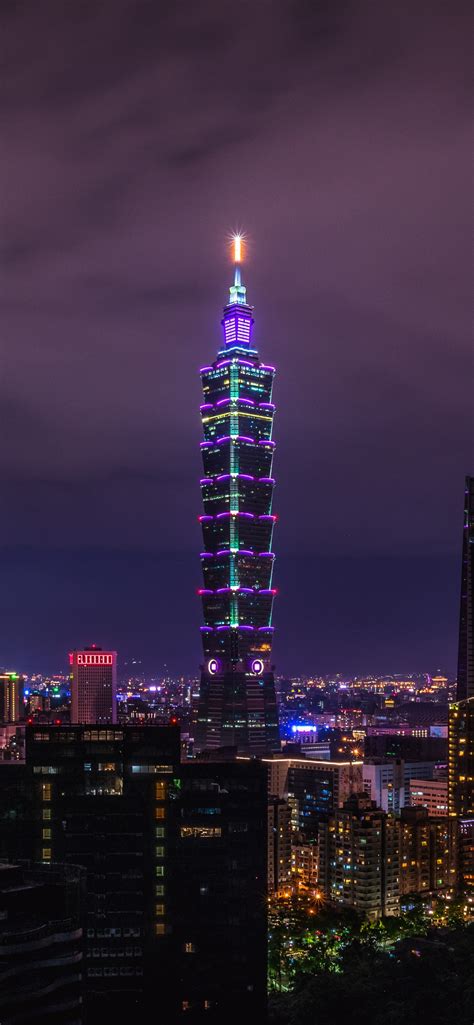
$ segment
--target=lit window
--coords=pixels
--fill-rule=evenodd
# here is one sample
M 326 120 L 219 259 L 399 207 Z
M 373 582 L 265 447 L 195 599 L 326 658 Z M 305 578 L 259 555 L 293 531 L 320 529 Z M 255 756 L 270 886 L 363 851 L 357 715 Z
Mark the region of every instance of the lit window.
M 165 889 L 163 884 L 156 884 L 155 887 L 155 895 L 158 897 L 164 896 Z
M 165 836 L 165 828 L 162 826 L 159 826 L 155 827 L 155 834 L 157 838 L 161 838 Z
M 155 847 L 155 856 L 158 858 L 163 858 L 165 854 L 165 850 L 164 846 L 160 845 Z
M 163 807 L 156 807 L 155 810 L 155 817 L 157 820 L 161 820 L 165 818 L 165 808 Z
M 183 1000 L 182 1003 L 182 1010 L 185 1011 L 189 1010 L 191 1005 L 190 1006 L 190 1002 L 187 1000 Z
M 156 923 L 155 924 L 155 935 L 164 935 L 165 933 L 165 924 L 162 922 L 158 922 Z
M 49 828 L 43 828 L 42 832 L 42 836 L 43 840 L 50 840 L 51 838 L 51 829 Z
M 194 943 L 190 942 L 188 942 L 184 944 L 184 952 L 187 953 L 194 953 L 195 951 L 195 947 Z
M 51 820 L 51 809 L 49 808 L 44 808 L 42 814 L 43 821 L 44 820 Z
M 221 827 L 195 826 L 182 826 L 180 832 L 182 838 L 197 838 L 204 839 L 221 837 L 222 833 Z
M 155 873 L 158 877 L 163 876 L 165 874 L 163 865 L 158 865 L 156 866 L 155 867 Z
M 155 914 L 157 917 L 161 917 L 165 915 L 165 907 L 164 903 L 160 903 L 155 905 Z
M 51 848 L 49 847 L 44 847 L 42 851 L 42 856 L 43 860 L 51 860 L 52 854 Z

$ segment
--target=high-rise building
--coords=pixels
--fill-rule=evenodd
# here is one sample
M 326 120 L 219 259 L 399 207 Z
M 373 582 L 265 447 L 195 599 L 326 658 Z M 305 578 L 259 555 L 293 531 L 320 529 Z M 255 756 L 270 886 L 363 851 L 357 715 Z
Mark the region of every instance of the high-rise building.
M 457 823 L 457 828 L 453 841 L 452 861 L 456 864 L 458 885 L 462 888 L 474 888 L 474 697 L 451 704 L 449 709 L 448 762 L 448 816 Z
M 474 476 L 467 476 L 465 484 L 464 518 L 463 529 L 460 615 L 457 681 L 457 701 L 474 697 Z
M 412 778 L 432 780 L 435 763 L 422 761 L 414 762 L 396 759 L 365 758 L 363 768 L 363 777 L 364 789 L 375 803 L 377 807 L 389 813 L 399 814 L 402 807 L 409 804 L 409 794 L 410 782 Z
M 425 807 L 407 807 L 402 809 L 398 825 L 399 831 L 399 872 L 400 894 L 404 895 L 414 893 L 431 892 L 452 887 L 455 882 L 455 874 L 451 858 L 451 840 L 453 824 L 447 817 L 430 816 Z
M 20 714 L 20 675 L 14 672 L 5 672 L 0 674 L 0 724 L 8 724 L 18 722 Z
M 386 915 L 398 914 L 399 905 L 398 823 L 395 817 L 379 810 L 365 793 L 350 795 L 342 809 L 338 809 L 325 823 L 321 823 L 319 841 L 320 861 L 318 885 L 323 895 L 330 903 L 351 906 L 366 917 L 374 920 Z
M 113 651 L 104 651 L 96 645 L 69 653 L 69 658 L 71 669 L 71 722 L 75 724 L 113 724 L 117 722 L 116 676 L 117 670 L 117 653 Z
M 201 554 L 204 587 L 200 590 L 205 624 L 201 627 L 204 655 L 198 712 L 197 748 L 201 749 L 235 745 L 242 754 L 263 755 L 279 747 L 277 710 L 271 653 L 273 632 L 272 611 L 274 598 L 272 536 L 276 517 L 272 510 L 273 488 L 272 466 L 275 443 L 272 434 L 275 407 L 271 399 L 275 368 L 261 362 L 253 341 L 254 316 L 241 279 L 241 239 L 234 240 L 234 279 L 222 320 L 223 343 L 213 363 L 200 369 L 204 399 L 201 412 L 204 439 L 201 443 L 204 473 L 201 483 L 204 510 L 201 520 L 204 550 Z
M 87 886 L 85 913 L 85 1025 L 93 1025 L 107 1018 L 121 1024 L 159 998 L 160 1016 L 170 1025 L 186 1020 L 211 1022 L 242 1020 L 244 1014 L 259 1021 L 265 1012 L 267 888 L 266 865 L 267 817 L 266 773 L 258 760 L 180 764 L 179 730 L 172 726 L 57 726 L 27 726 L 25 788 L 33 805 L 25 809 L 31 823 L 25 853 L 51 865 L 57 860 L 86 868 Z M 16 791 L 18 780 L 10 779 L 10 799 L 21 808 Z M 7 853 L 16 840 L 6 837 Z M 0 799 L 0 823 L 4 804 Z

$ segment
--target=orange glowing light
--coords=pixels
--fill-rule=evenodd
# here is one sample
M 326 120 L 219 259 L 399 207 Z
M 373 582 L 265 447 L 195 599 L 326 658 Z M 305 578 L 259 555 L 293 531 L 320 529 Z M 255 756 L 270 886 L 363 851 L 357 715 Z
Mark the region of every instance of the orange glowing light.
M 233 236 L 234 258 L 234 262 L 240 263 L 242 259 L 242 253 L 243 239 L 242 235 L 238 234 L 234 234 Z

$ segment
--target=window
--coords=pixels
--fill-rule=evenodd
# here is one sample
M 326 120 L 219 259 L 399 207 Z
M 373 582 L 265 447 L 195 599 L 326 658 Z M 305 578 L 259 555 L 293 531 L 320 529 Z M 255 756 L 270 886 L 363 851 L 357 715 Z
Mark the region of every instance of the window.
M 155 856 L 158 858 L 163 858 L 165 855 L 165 849 L 163 845 L 159 845 L 155 847 Z
M 52 854 L 51 848 L 49 847 L 43 847 L 42 852 L 42 859 L 46 861 L 47 860 L 51 860 Z
M 155 810 L 155 819 L 160 820 L 164 819 L 165 817 L 165 808 L 163 807 L 156 807 Z
M 43 828 L 42 832 L 42 836 L 43 840 L 50 840 L 51 838 L 51 829 L 49 828 Z
M 182 1010 L 185 1011 L 190 1010 L 190 1002 L 187 1000 L 183 1000 L 182 1003 Z
M 165 915 L 165 907 L 164 903 L 160 903 L 155 905 L 155 914 L 157 917 L 161 917 Z
M 155 895 L 158 896 L 164 896 L 165 888 L 163 884 L 156 884 L 155 889 Z
M 166 800 L 166 787 L 167 786 L 165 782 L 157 782 L 155 785 L 155 796 L 156 800 Z
M 42 814 L 43 821 L 44 820 L 51 820 L 51 809 L 49 808 L 44 808 Z
M 189 954 L 191 953 L 195 953 L 195 948 L 196 950 L 194 943 L 190 942 L 186 942 L 184 945 L 184 952 Z
M 171 765 L 151 764 L 132 764 L 131 769 L 132 773 L 155 774 L 161 773 L 168 774 L 172 773 L 173 770 Z
M 222 833 L 221 827 L 195 826 L 181 826 L 180 834 L 182 838 L 195 838 L 204 839 L 221 837 Z
M 159 826 L 155 827 L 155 834 L 157 838 L 161 838 L 165 836 L 165 828 L 162 826 Z
M 165 924 L 162 922 L 158 922 L 156 923 L 155 924 L 155 935 L 164 935 L 165 933 Z
M 159 877 L 165 876 L 164 875 L 164 866 L 162 865 L 159 865 L 155 866 L 155 874 Z

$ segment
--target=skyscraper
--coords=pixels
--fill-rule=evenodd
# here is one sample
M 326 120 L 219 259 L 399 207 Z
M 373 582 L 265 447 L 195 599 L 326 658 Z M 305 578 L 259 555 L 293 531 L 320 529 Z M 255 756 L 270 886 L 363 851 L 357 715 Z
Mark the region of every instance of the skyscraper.
M 254 321 L 241 277 L 242 240 L 238 235 L 234 241 L 234 279 L 222 320 L 223 343 L 213 364 L 200 369 L 204 398 L 201 410 L 204 439 L 201 444 L 205 476 L 201 480 L 204 514 L 200 517 L 204 543 L 201 555 L 204 583 L 201 592 L 205 625 L 201 627 L 204 655 L 199 700 L 197 745 L 200 749 L 234 745 L 243 753 L 262 755 L 278 747 L 278 721 L 271 653 L 273 629 L 271 621 L 274 595 L 272 537 L 276 517 L 272 511 L 273 488 L 272 466 L 275 443 L 272 439 L 274 409 L 272 390 L 275 368 L 262 363 L 252 341 Z
M 459 638 L 457 684 L 457 701 L 463 700 L 474 696 L 474 476 L 466 476 L 465 488 L 462 557 L 461 592 Z
M 116 676 L 117 653 L 113 651 L 104 651 L 95 645 L 81 650 L 76 650 L 70 653 L 69 658 L 72 670 L 71 677 L 71 722 L 75 724 L 104 724 L 117 722 Z
M 453 847 L 452 860 L 456 863 L 459 886 L 472 888 L 474 885 L 474 696 L 469 699 L 451 704 L 449 710 L 448 787 L 448 816 L 456 821 L 458 828 L 455 836 L 456 842 Z
M 20 712 L 20 679 L 19 674 L 12 672 L 0 673 L 0 724 L 18 723 Z

